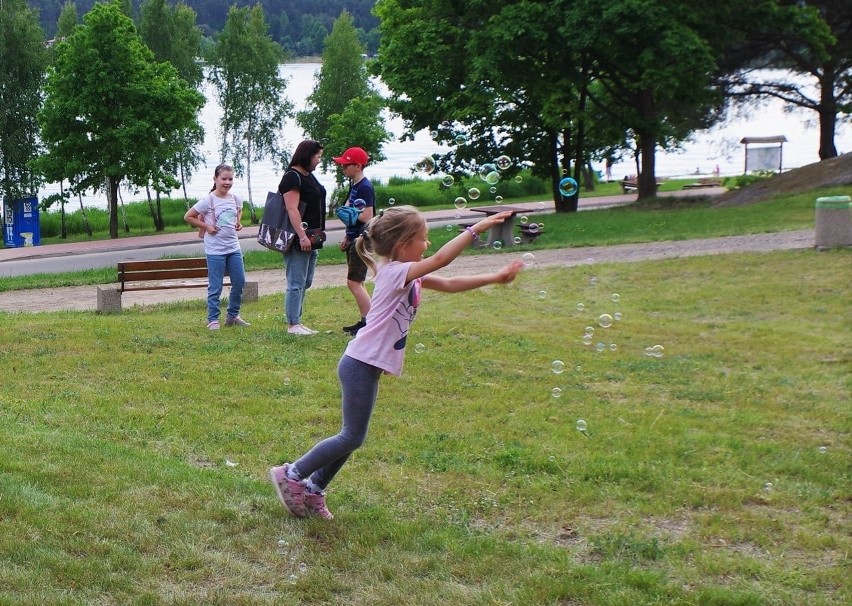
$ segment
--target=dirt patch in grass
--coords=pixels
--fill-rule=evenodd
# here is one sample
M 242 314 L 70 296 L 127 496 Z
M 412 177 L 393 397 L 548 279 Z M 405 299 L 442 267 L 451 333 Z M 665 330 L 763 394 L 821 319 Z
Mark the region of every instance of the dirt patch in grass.
M 802 193 L 818 188 L 837 187 L 852 185 L 852 153 L 847 153 L 835 158 L 804 166 L 754 183 L 748 186 L 722 194 L 714 198 L 713 207 L 741 206 L 760 202 L 778 195 Z

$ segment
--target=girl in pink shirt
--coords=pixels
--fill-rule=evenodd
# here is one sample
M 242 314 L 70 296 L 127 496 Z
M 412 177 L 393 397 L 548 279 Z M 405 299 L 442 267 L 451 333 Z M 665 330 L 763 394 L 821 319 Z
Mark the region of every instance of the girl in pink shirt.
M 521 261 L 512 262 L 496 272 L 469 276 L 444 277 L 431 275 L 435 271 L 449 265 L 469 244 L 492 226 L 501 223 L 511 216 L 510 212 L 495 214 L 469 227 L 427 259 L 422 257 L 429 245 L 427 224 L 422 214 L 412 206 L 401 206 L 384 209 L 368 223 L 365 234 L 356 241 L 356 251 L 375 274 L 375 285 L 366 324 L 349 343 L 338 365 L 338 375 L 342 389 L 342 427 L 339 433 L 320 441 L 297 461 L 270 468 L 269 476 L 280 502 L 296 517 L 315 515 L 328 519 L 333 517 L 325 502 L 325 489 L 355 449 L 361 446 L 366 438 L 369 422 L 377 397 L 379 379 L 383 373 L 401 375 L 407 336 L 420 302 L 420 291 L 422 287 L 449 293 L 466 291 L 490 284 L 511 282 L 523 266 Z M 380 258 L 378 265 L 368 249 Z

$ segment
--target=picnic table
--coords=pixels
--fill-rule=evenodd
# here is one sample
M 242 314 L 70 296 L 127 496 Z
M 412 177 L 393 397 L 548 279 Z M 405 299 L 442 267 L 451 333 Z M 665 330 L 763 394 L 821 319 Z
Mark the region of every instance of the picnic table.
M 471 211 L 483 213 L 488 216 L 511 210 L 512 215 L 502 223 L 494 225 L 489 229 L 486 244 L 487 246 L 491 246 L 496 241 L 500 241 L 503 246 L 512 246 L 514 243 L 513 229 L 514 225 L 514 217 L 519 214 L 524 214 L 530 212 L 527 208 L 504 205 L 495 205 L 491 206 L 470 208 Z

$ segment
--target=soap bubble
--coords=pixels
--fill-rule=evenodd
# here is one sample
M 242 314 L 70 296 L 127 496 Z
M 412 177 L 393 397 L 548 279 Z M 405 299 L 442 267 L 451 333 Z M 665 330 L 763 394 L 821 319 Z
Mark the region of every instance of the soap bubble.
M 554 360 L 551 366 L 553 374 L 560 374 L 564 372 L 565 366 L 564 362 L 560 360 Z
M 593 337 L 593 336 L 589 334 L 585 334 L 582 339 L 585 346 L 586 345 L 590 345 L 592 341 Z
M 451 187 L 454 183 L 455 179 L 454 179 L 453 175 L 445 175 L 442 179 L 442 185 L 445 187 Z
M 429 133 L 430 138 L 435 139 L 437 138 L 439 134 L 437 130 L 431 130 Z
M 278 552 L 281 556 L 282 555 L 286 554 L 289 548 L 289 543 L 285 540 L 282 539 L 277 541 L 278 548 Z
M 459 219 L 461 216 L 461 212 L 460 214 L 459 210 L 456 210 L 455 214 L 454 212 L 454 218 Z
M 517 175 L 514 179 L 516 183 L 520 183 L 523 181 L 523 177 L 521 175 Z
M 771 482 L 767 482 L 764 487 L 764 488 L 766 491 L 770 491 L 773 489 L 773 485 Z
M 353 207 L 357 209 L 363 209 L 366 207 L 366 203 L 363 199 L 359 198 L 355 200 L 354 200 L 352 204 Z
M 621 317 L 623 317 L 621 312 L 615 312 L 613 315 L 614 320 L 619 321 L 623 318 Z
M 467 137 L 463 134 L 457 134 L 454 139 L 456 144 L 458 145 L 462 145 L 466 143 L 467 139 Z
M 519 221 L 521 225 L 525 225 L 529 222 L 529 218 L 527 216 L 523 215 L 521 217 L 520 215 Z
M 650 357 L 654 357 L 654 353 L 652 347 L 649 346 L 644 349 L 644 355 Z
M 577 431 L 582 432 L 586 432 L 588 428 L 587 426 L 587 422 L 586 421 L 582 419 L 578 419 L 575 426 L 576 426 Z
M 522 261 L 525 267 L 529 267 L 535 264 L 536 259 L 534 254 L 530 252 L 522 254 Z
M 501 204 L 503 201 L 503 197 L 498 195 L 498 196 L 495 197 L 495 201 L 497 204 Z
M 537 204 L 537 208 L 540 210 L 544 210 L 546 207 L 546 203 L 543 201 L 539 201 Z
M 601 352 L 605 351 L 606 347 L 605 343 L 599 341 L 596 345 L 596 351 L 600 353 Z
M 515 236 L 513 239 L 514 244 L 518 245 L 522 243 L 522 238 L 519 236 Z
M 446 225 L 446 231 L 451 232 L 455 229 L 455 226 L 451 224 L 447 224 L 449 225 Z
M 584 311 L 585 307 L 584 303 L 578 303 L 577 306 L 578 311 Z
M 557 387 L 555 387 L 551 390 L 551 394 L 553 398 L 557 398 L 561 397 L 562 393 L 562 392 L 561 388 Z
M 529 232 L 532 234 L 538 233 L 539 229 L 539 225 L 536 223 L 530 223 L 528 227 Z
M 653 346 L 652 349 L 654 356 L 659 358 L 663 357 L 664 347 L 664 346 L 658 344 Z
M 435 159 L 431 156 L 426 156 L 415 165 L 415 169 L 428 175 L 433 173 L 436 168 Z
M 818 449 L 821 454 L 825 454 L 827 451 L 827 447 L 823 446 L 822 446 Z
M 598 319 L 598 324 L 603 328 L 608 328 L 612 325 L 613 319 L 611 315 L 607 314 L 601 314 Z
M 298 565 L 299 572 L 303 574 L 307 572 L 308 567 L 306 563 L 302 562 Z
M 612 351 L 616 351 L 618 347 L 616 343 L 610 343 L 609 348 Z
M 615 303 L 619 303 L 620 301 L 620 295 L 617 293 L 613 293 L 611 296 L 611 300 Z
M 591 276 L 589 279 L 589 284 L 593 286 L 594 286 L 597 284 L 598 280 L 597 276 Z
M 578 187 L 577 183 L 572 177 L 566 177 L 561 179 L 559 183 L 559 190 L 561 195 L 567 197 L 572 196 L 577 193 Z
M 425 350 L 425 345 L 422 343 L 416 343 L 414 349 L 415 353 L 423 353 Z
M 593 326 L 587 326 L 586 328 L 585 326 L 584 334 L 591 335 L 593 335 L 595 330 Z
M 388 205 L 392 206 L 396 203 L 395 198 L 389 198 L 388 203 Z
M 498 240 L 497 240 L 493 242 L 492 247 L 496 250 L 500 250 L 502 247 L 502 242 Z
M 493 171 L 488 173 L 484 179 L 484 181 L 490 185 L 495 185 L 500 180 L 500 176 L 497 171 Z
M 455 198 L 454 203 L 455 207 L 460 210 L 465 208 L 467 203 L 467 201 L 464 197 L 460 196 Z
M 480 196 L 480 190 L 477 188 L 473 187 L 468 190 L 468 197 L 472 200 L 477 200 Z
M 291 383 L 291 379 L 288 377 L 284 377 L 283 382 L 283 383 L 285 386 L 289 386 Z
M 296 584 L 298 579 L 297 575 L 293 574 L 289 575 L 289 580 L 290 584 Z
M 540 299 L 545 299 L 547 295 L 547 294 L 546 290 L 541 290 L 538 295 Z
M 497 188 L 492 186 L 493 187 L 489 188 L 489 192 L 492 194 L 495 194 L 497 192 Z
M 512 160 L 509 156 L 505 155 L 500 155 L 495 161 L 496 166 L 499 170 L 504 171 L 509 168 L 512 164 Z
M 493 173 L 497 173 L 497 166 L 492 163 L 485 163 L 479 167 L 478 172 L 479 177 L 484 181 L 488 182 L 491 186 L 492 185 L 496 184 L 496 181 L 492 182 L 488 181 L 489 176 Z M 499 172 L 496 177 L 499 181 Z
M 308 224 L 307 222 L 303 222 L 299 225 L 301 226 L 303 230 L 307 230 L 308 228 Z

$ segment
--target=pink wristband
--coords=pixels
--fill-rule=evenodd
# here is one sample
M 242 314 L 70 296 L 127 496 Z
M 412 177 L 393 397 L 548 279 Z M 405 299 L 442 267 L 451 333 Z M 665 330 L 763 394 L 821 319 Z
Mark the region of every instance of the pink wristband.
M 471 226 L 466 226 L 464 230 L 471 234 L 472 237 L 474 242 L 479 240 L 479 234 L 478 234 L 473 230 Z

